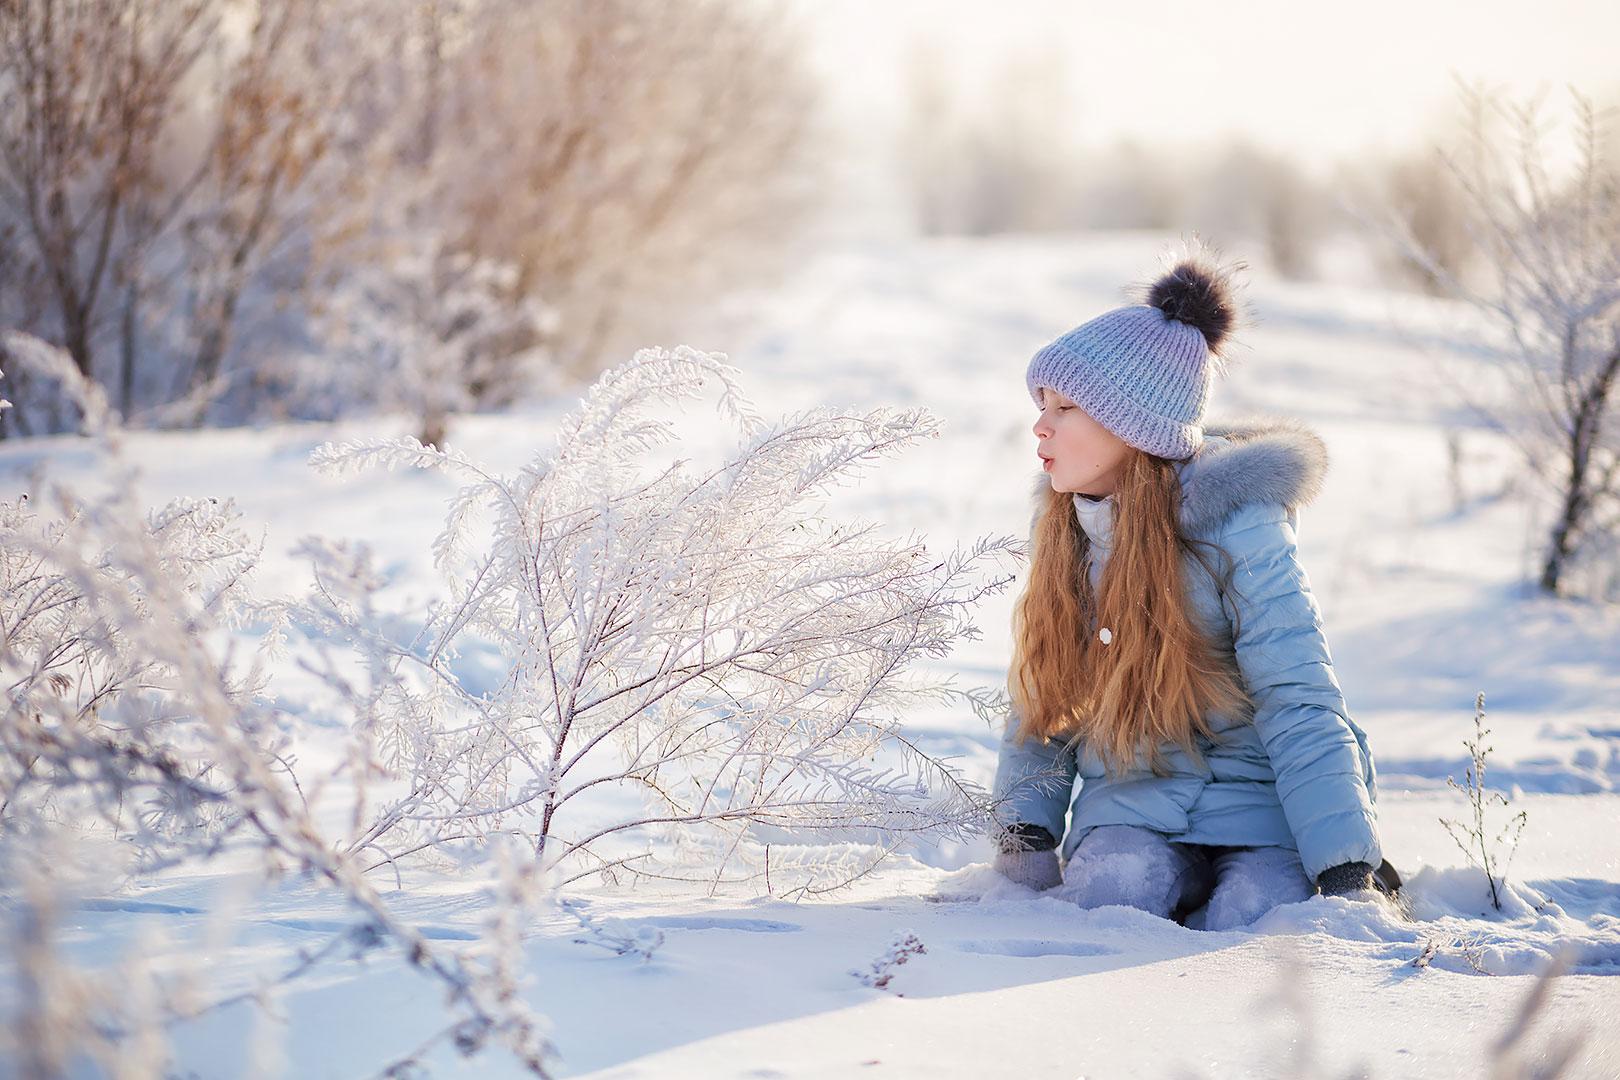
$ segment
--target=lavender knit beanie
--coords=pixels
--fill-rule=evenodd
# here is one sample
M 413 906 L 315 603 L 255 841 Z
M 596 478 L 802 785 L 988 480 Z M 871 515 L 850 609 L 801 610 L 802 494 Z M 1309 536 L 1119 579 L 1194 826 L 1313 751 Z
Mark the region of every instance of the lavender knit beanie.
M 1027 366 L 1026 384 L 1038 407 L 1041 403 L 1040 387 L 1051 387 L 1072 400 L 1095 420 L 1134 448 L 1175 461 L 1191 457 L 1203 441 L 1202 421 L 1208 404 L 1213 373 L 1223 367 L 1223 352 L 1238 313 L 1230 274 L 1245 264 L 1220 269 L 1205 246 L 1195 243 L 1192 253 L 1181 258 L 1146 289 L 1143 302 L 1113 309 L 1071 330 L 1038 351 Z

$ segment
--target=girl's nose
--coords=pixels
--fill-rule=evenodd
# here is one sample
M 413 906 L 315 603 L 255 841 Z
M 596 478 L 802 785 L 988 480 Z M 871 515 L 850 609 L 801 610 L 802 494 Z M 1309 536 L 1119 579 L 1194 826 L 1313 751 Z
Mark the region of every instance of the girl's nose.
M 1037 438 L 1046 438 L 1050 430 L 1045 423 L 1045 419 L 1044 414 L 1037 418 L 1032 427 L 1032 431 Z

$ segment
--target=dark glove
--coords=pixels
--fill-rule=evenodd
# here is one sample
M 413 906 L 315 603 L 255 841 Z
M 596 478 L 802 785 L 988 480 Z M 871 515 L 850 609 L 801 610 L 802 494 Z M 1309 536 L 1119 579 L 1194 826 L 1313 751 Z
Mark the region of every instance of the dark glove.
M 1374 874 L 1374 868 L 1366 862 L 1354 861 L 1327 868 L 1318 876 L 1317 884 L 1324 896 L 1345 896 L 1368 891 L 1384 892 Z
M 1046 828 L 1020 822 L 1000 832 L 997 838 L 998 850 L 993 862 L 994 869 L 1009 879 L 1037 891 L 1051 888 L 1061 883 L 1061 871 L 1056 850 L 1057 841 Z

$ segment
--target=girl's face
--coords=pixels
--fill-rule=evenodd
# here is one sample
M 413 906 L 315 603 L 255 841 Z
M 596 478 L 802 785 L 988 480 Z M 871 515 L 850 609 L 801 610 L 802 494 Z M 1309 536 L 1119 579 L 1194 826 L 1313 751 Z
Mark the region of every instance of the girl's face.
M 1130 453 L 1130 446 L 1094 420 L 1066 396 L 1048 387 L 1041 387 L 1043 405 L 1032 429 L 1038 441 L 1037 452 L 1043 460 L 1043 468 L 1050 476 L 1053 490 L 1100 496 L 1112 495 L 1124 462 Z

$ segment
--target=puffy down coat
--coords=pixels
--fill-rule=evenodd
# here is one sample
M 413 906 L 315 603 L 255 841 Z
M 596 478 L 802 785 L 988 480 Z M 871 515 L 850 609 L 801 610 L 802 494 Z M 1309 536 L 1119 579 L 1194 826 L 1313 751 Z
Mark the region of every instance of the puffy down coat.
M 1181 487 L 1181 524 L 1186 535 L 1220 544 L 1236 562 L 1232 590 L 1223 590 L 1195 558 L 1184 554 L 1185 576 L 1196 619 L 1223 655 L 1236 665 L 1254 706 L 1252 720 L 1213 712 L 1207 718 L 1219 741 L 1200 740 L 1201 766 L 1174 743 L 1163 747 L 1170 775 L 1156 775 L 1146 769 L 1112 777 L 1084 740 L 1014 741 L 1019 719 L 1015 705 L 1003 733 L 992 791 L 1001 824 L 1036 824 L 1062 840 L 1061 853 L 1066 860 L 1089 829 L 1108 824 L 1144 825 L 1182 843 L 1294 847 L 1313 881 L 1327 867 L 1356 860 L 1378 867 L 1382 858 L 1376 819 L 1375 769 L 1365 734 L 1348 714 L 1324 635 L 1321 613 L 1297 552 L 1298 508 L 1318 494 L 1327 461 L 1323 440 L 1298 422 L 1277 417 L 1205 427 L 1206 437 L 1196 455 L 1176 465 Z M 1106 562 L 1114 499 L 1092 504 L 1076 496 L 1077 516 L 1092 541 L 1091 581 L 1097 583 Z M 1034 487 L 1037 511 L 1050 483 L 1043 472 Z

